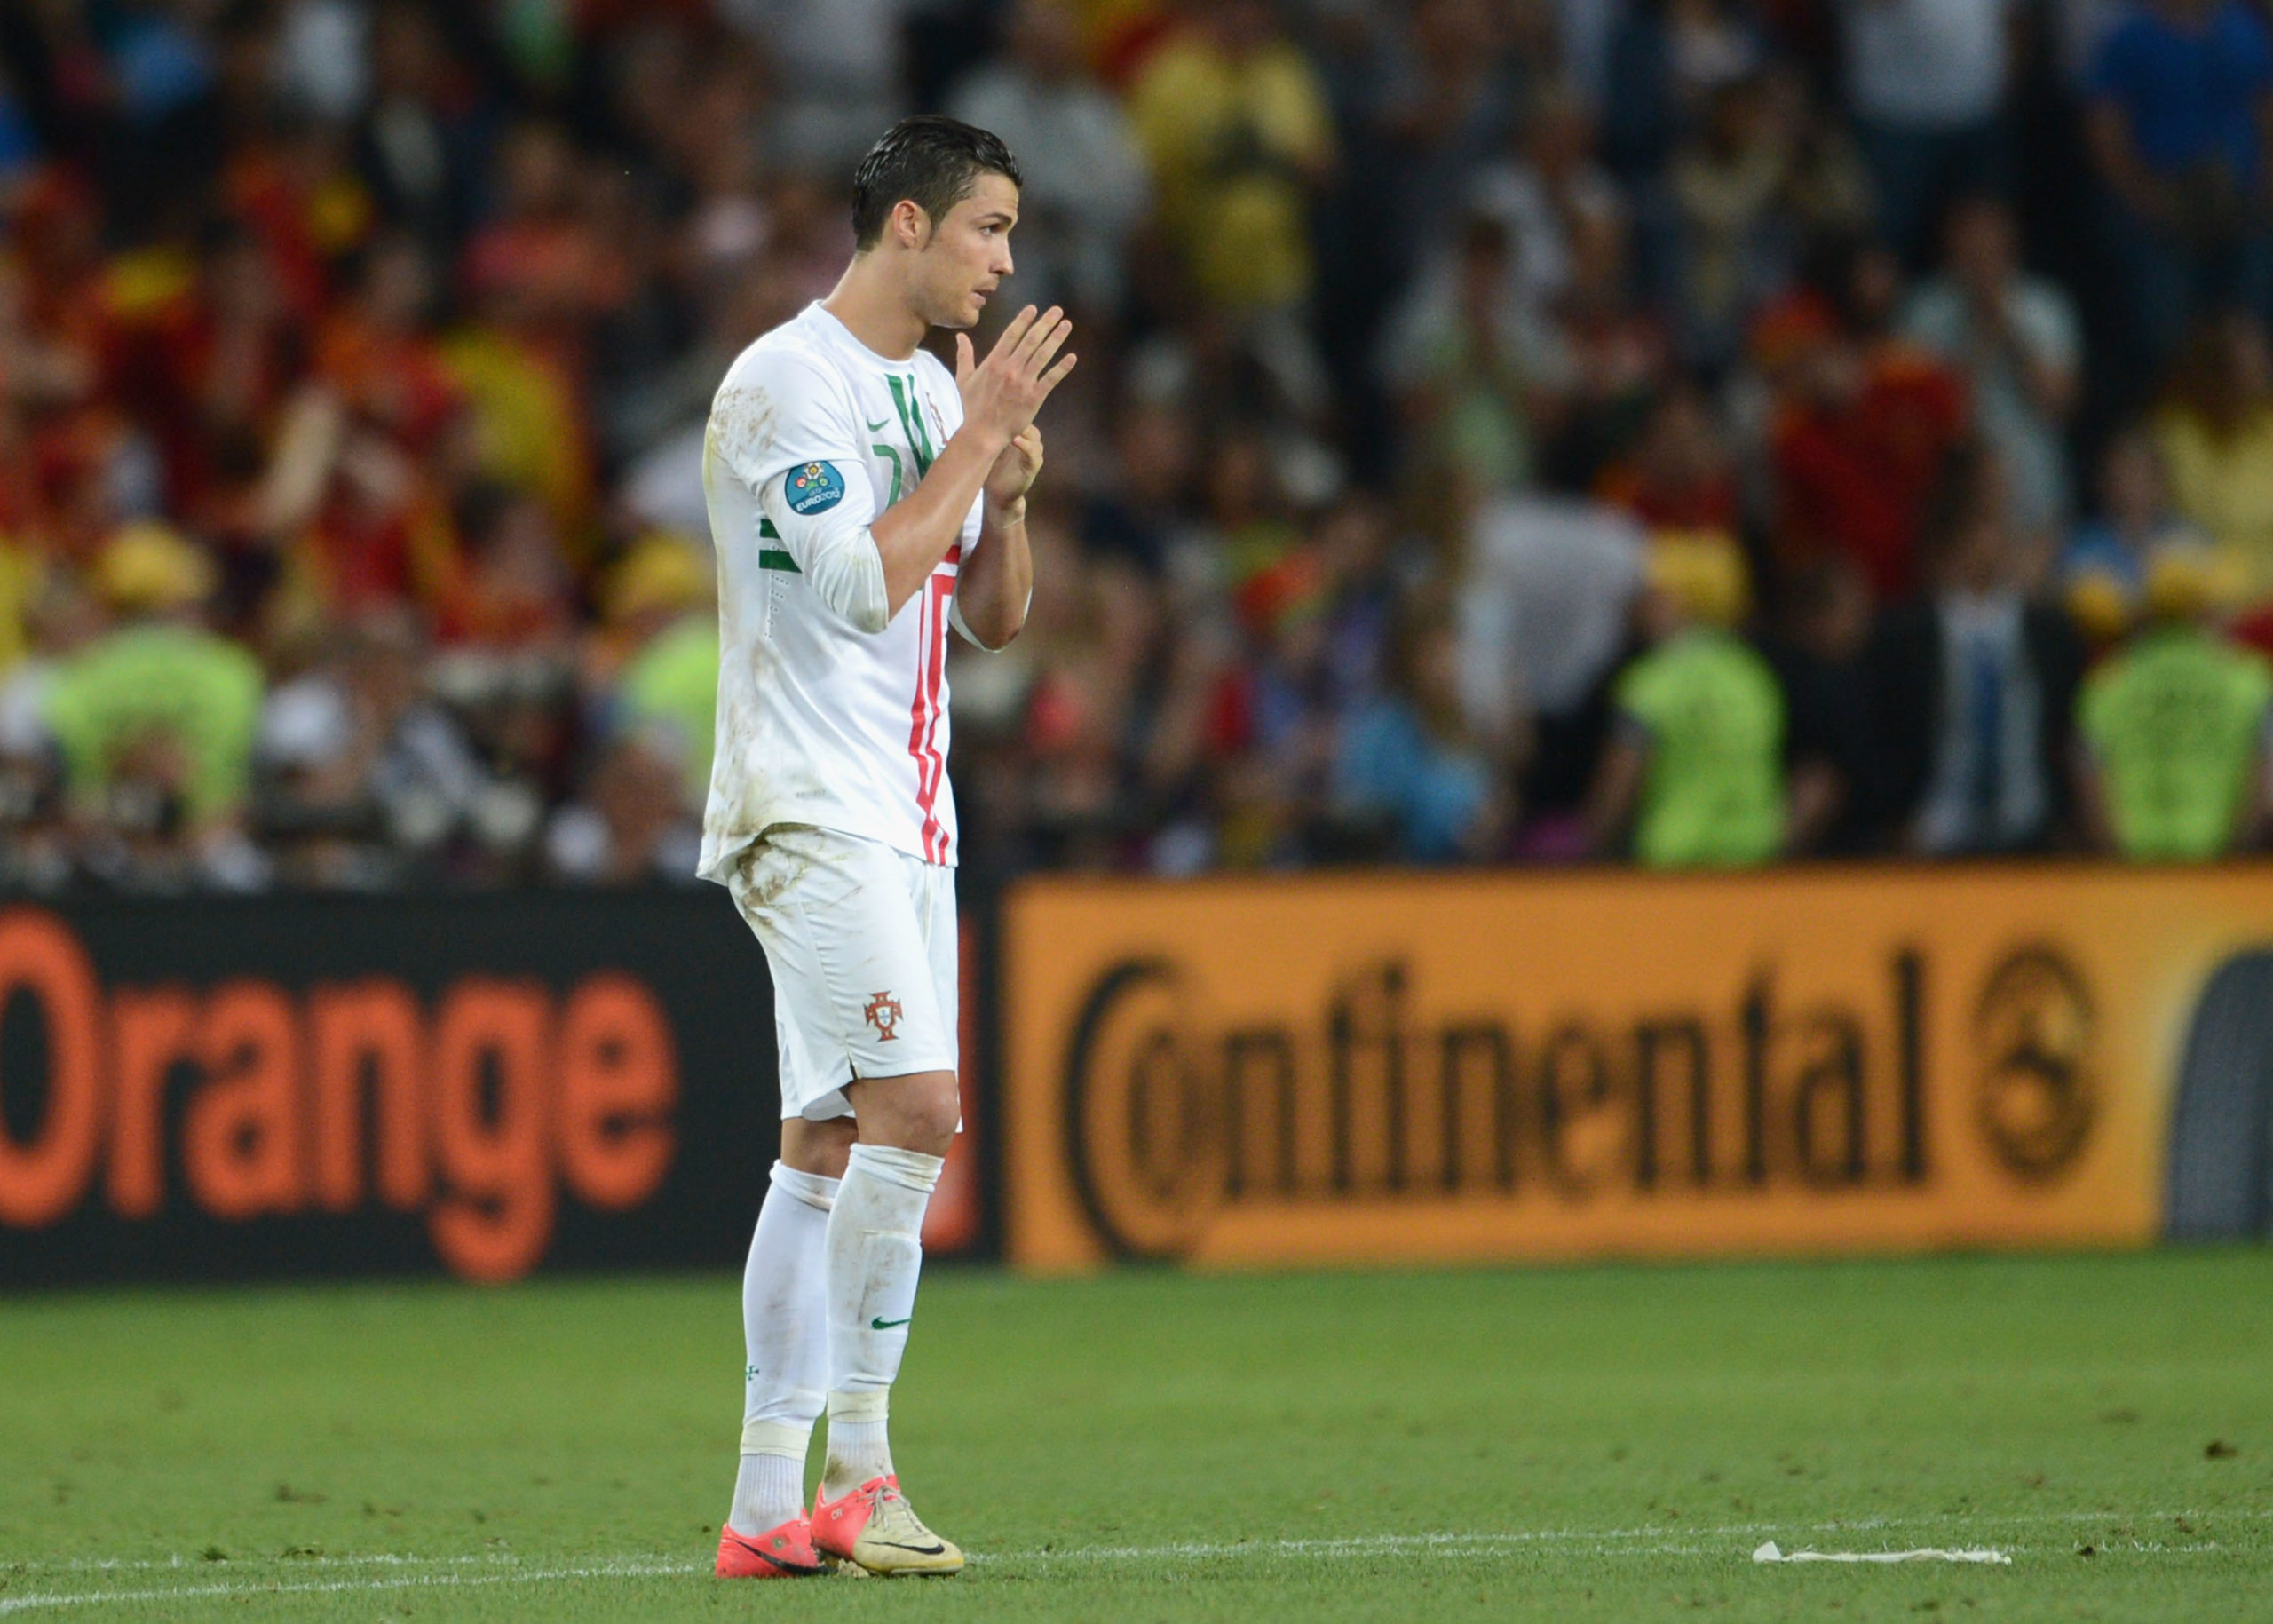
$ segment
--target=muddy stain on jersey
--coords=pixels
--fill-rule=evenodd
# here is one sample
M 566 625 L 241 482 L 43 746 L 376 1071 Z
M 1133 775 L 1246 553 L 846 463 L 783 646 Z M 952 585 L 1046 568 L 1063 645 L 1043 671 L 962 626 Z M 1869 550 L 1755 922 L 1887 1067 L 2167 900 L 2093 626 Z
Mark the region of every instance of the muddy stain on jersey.
M 715 399 L 706 428 L 706 448 L 731 465 L 754 465 L 772 446 L 779 434 L 779 408 L 764 388 L 722 389 Z

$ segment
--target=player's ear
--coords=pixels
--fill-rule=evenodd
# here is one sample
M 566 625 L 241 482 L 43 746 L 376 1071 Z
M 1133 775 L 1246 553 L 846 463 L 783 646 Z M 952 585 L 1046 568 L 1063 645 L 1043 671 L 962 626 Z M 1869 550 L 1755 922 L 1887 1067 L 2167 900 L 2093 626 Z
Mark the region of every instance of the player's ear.
M 904 199 L 895 204 L 891 216 L 893 226 L 904 246 L 915 250 L 922 250 L 929 235 L 930 222 L 923 208 L 912 200 Z

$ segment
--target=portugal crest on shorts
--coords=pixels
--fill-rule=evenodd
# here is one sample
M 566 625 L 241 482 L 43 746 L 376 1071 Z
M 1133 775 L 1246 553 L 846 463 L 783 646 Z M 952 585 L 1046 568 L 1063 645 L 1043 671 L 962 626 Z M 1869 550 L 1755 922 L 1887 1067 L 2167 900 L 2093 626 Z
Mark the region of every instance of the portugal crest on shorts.
M 895 1028 L 903 1013 L 901 1004 L 886 991 L 874 994 L 864 1010 L 864 1017 L 878 1032 L 881 1042 L 896 1041 Z

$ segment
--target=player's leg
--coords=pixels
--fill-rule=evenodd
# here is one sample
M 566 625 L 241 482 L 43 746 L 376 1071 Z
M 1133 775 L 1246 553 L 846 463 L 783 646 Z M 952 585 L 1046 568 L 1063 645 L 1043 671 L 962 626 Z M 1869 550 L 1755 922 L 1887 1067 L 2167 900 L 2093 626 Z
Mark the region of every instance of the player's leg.
M 822 1492 L 826 1499 L 842 1496 L 870 1480 L 894 1476 L 886 1425 L 890 1390 L 899 1373 L 913 1317 L 921 1268 L 923 1218 L 955 1131 L 959 1112 L 954 1073 L 936 1071 L 901 1076 L 864 1079 L 848 1085 L 859 1130 L 828 1226 L 829 1433 Z
M 880 1573 L 953 1573 L 962 1566 L 962 1552 L 924 1527 L 901 1495 L 888 1440 L 888 1403 L 915 1317 L 923 1216 L 960 1123 L 956 1053 L 953 875 L 946 869 L 893 853 L 906 908 L 878 921 L 897 987 L 888 1012 L 863 1005 L 868 1032 L 852 1055 L 858 1079 L 845 1087 L 859 1128 L 828 1225 L 830 1380 L 828 1447 L 812 1520 L 818 1545 Z M 894 1073 L 890 1066 L 929 1060 L 931 1065 Z
M 781 1148 L 759 1216 L 745 1270 L 743 1303 L 746 1344 L 745 1407 L 733 1500 L 721 1535 L 717 1572 L 726 1577 L 772 1577 L 821 1571 L 804 1508 L 804 1472 L 812 1427 L 822 1413 L 828 1384 L 827 1241 L 828 1218 L 855 1132 L 840 1085 L 848 1074 L 822 963 L 780 899 L 810 865 L 797 841 L 770 835 L 746 855 L 731 887 L 735 902 L 764 949 L 773 985 L 781 1107 Z
M 813 1501 L 812 1528 L 817 1549 L 882 1573 L 952 1573 L 962 1569 L 962 1552 L 923 1525 L 901 1493 L 888 1439 L 889 1404 L 913 1320 L 921 1265 L 923 1218 L 957 1127 L 955 1073 L 943 1070 L 857 1081 L 847 1087 L 859 1128 L 828 1224 L 828 1435 L 822 1480 Z
M 781 1124 L 781 1157 L 773 1168 L 746 1265 L 743 1295 L 747 1363 L 741 1454 L 728 1528 L 748 1540 L 758 1540 L 805 1517 L 804 1474 L 812 1427 L 822 1411 L 828 1380 L 826 1240 L 828 1216 L 854 1135 L 850 1117 L 815 1122 L 795 1117 Z

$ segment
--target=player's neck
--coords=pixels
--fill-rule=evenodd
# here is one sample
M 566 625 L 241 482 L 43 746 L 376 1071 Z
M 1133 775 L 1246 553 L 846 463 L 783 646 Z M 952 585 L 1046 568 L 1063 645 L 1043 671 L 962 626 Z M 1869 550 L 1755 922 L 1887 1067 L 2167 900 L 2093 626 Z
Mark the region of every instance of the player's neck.
M 887 360 L 904 361 L 912 358 L 928 331 L 928 324 L 909 308 L 883 261 L 877 255 L 857 255 L 824 303 L 822 307 L 842 323 L 863 346 Z

